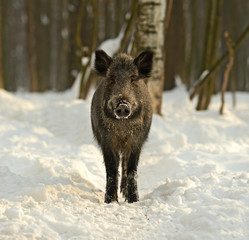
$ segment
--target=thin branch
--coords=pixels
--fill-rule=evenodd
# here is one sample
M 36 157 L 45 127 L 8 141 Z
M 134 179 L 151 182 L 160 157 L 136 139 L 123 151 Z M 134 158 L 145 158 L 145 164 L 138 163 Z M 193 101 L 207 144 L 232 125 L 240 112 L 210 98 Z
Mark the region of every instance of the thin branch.
M 225 31 L 224 36 L 226 40 L 227 45 L 229 54 L 229 61 L 226 67 L 224 74 L 224 78 L 222 87 L 221 92 L 221 100 L 220 115 L 224 114 L 223 113 L 225 101 L 225 97 L 224 97 L 228 81 L 229 77 L 229 74 L 233 65 L 234 61 L 234 50 L 232 45 L 232 41 L 230 37 L 229 36 L 228 32 L 226 32 Z
M 208 81 L 210 78 L 220 67 L 227 59 L 229 56 L 229 51 L 226 51 L 221 58 L 219 58 L 215 64 L 211 67 L 208 74 L 202 79 L 200 79 L 194 83 L 194 84 L 191 91 L 190 92 L 190 100 L 192 100 L 202 87 L 204 83 L 208 82 Z M 238 48 L 241 44 L 246 38 L 249 34 L 249 24 L 247 27 L 236 42 L 235 43 L 232 48 L 234 49 L 234 51 L 238 49 Z

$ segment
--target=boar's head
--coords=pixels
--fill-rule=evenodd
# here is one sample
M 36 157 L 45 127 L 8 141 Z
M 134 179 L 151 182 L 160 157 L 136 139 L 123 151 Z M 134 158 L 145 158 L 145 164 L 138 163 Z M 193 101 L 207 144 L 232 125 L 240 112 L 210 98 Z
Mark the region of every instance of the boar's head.
M 144 106 L 144 104 L 148 102 L 148 96 L 149 98 L 147 87 L 144 81 L 145 78 L 149 77 L 152 67 L 153 52 L 148 50 L 143 52 L 135 59 L 125 54 L 121 54 L 112 58 L 106 54 L 103 50 L 97 50 L 95 53 L 95 69 L 97 73 L 104 78 L 102 88 L 102 97 L 103 109 L 107 117 L 118 119 L 130 119 L 140 114 Z

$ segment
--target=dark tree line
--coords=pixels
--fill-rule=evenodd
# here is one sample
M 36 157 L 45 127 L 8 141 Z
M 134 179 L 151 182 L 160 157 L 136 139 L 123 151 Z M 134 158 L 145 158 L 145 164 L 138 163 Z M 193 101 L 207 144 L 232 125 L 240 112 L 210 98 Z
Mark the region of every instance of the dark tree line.
M 21 89 L 28 91 L 44 91 L 48 90 L 63 91 L 71 86 L 79 72 L 82 72 L 81 98 L 85 98 L 89 90 L 96 82 L 96 76 L 89 70 L 90 66 L 92 53 L 104 40 L 117 37 L 123 27 L 124 33 L 120 47 L 117 52 L 128 51 L 133 56 L 137 54 L 137 45 L 141 39 L 137 39 L 136 28 L 142 1 L 136 0 L 39 0 L 0 0 L 0 87 L 10 91 Z M 179 75 L 190 91 L 205 70 L 210 70 L 227 50 L 226 42 L 223 35 L 226 30 L 232 41 L 236 42 L 248 26 L 249 0 L 167 0 L 165 17 L 164 62 L 164 79 L 163 90 L 169 90 L 175 87 L 175 76 Z M 246 35 L 238 48 L 234 52 L 234 63 L 229 75 L 228 90 L 249 91 L 249 39 Z M 223 62 L 218 68 L 198 90 L 198 110 L 207 109 L 211 100 L 212 95 L 220 91 L 227 60 Z M 84 64 L 81 63 L 84 57 Z
M 0 15 L 0 58 L 2 77 L 2 81 L 5 89 L 12 91 L 19 89 L 23 89 L 27 91 L 42 91 L 51 90 L 62 91 L 71 86 L 81 68 L 81 62 L 80 57 L 84 54 L 90 54 L 91 38 L 95 14 L 92 3 L 95 2 L 98 6 L 98 34 L 95 47 L 101 42 L 106 39 L 116 37 L 121 27 L 124 20 L 125 14 L 129 12 L 130 1 L 125 1 L 85 0 L 87 1 L 76 0 L 1 0 Z M 77 37 L 81 39 L 80 47 L 77 42 Z M 84 5 L 83 14 L 81 12 L 82 5 Z M 81 29 L 77 31 L 79 24 Z
M 208 79 L 205 79 L 205 84 L 201 84 L 196 93 L 198 93 L 198 102 L 196 108 L 198 110 L 203 110 L 207 109 L 211 101 L 212 95 L 220 91 L 223 80 L 224 73 L 228 59 L 228 50 L 224 36 L 224 32 L 228 32 L 233 42 L 240 40 L 235 50 L 234 57 L 234 63 L 229 76 L 228 90 L 249 91 L 249 65 L 248 61 L 249 51 L 249 30 L 248 32 L 249 23 L 247 15 L 249 8 L 249 2 L 245 0 L 212 0 L 208 1 L 202 0 L 191 0 L 187 1 L 175 0 L 173 6 L 173 11 L 178 9 L 177 13 L 172 15 L 170 25 L 178 24 L 185 28 L 185 34 L 183 38 L 178 28 L 179 33 L 172 38 L 176 41 L 169 42 L 166 48 L 169 49 L 167 56 L 168 61 L 177 58 L 175 54 L 185 56 L 185 62 L 179 64 L 185 66 L 180 70 L 175 71 L 172 67 L 168 67 L 169 77 L 165 81 L 172 79 L 175 74 L 180 75 L 185 82 L 189 90 L 193 87 L 205 76 L 203 74 L 206 69 L 206 75 L 211 69 L 215 69 L 215 71 L 208 73 Z M 184 17 L 184 21 L 179 21 L 179 16 L 183 13 Z M 175 59 L 171 65 L 178 65 L 179 61 Z M 178 53 L 178 52 L 183 44 L 185 49 Z M 174 82 L 171 82 L 171 87 L 174 87 Z M 177 52 L 171 50 L 172 48 L 177 49 Z M 219 59 L 226 54 L 225 58 Z M 170 49 L 173 54 L 170 56 Z M 168 35 L 166 39 L 171 37 Z

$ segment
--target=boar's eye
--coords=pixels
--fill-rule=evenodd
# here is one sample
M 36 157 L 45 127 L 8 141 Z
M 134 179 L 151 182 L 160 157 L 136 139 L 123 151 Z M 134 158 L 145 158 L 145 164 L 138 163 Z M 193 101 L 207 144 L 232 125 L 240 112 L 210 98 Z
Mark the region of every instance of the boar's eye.
M 137 80 L 137 76 L 133 75 L 130 77 L 131 83 L 132 83 L 136 81 Z
M 108 79 L 110 85 L 116 84 L 115 83 L 115 77 L 114 76 L 110 76 Z

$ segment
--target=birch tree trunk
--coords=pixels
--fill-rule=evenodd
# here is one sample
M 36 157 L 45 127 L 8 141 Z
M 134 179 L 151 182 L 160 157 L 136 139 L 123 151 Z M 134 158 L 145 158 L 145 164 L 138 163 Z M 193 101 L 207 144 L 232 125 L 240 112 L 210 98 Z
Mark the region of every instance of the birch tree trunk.
M 154 52 L 153 65 L 153 69 L 150 78 L 148 82 L 148 87 L 152 100 L 153 113 L 161 115 L 162 93 L 163 89 L 164 77 L 164 56 L 163 52 L 164 38 L 164 22 L 166 6 L 166 0 L 139 0 L 138 15 L 138 20 L 137 22 L 135 39 L 136 43 L 136 52 L 137 54 L 141 52 L 146 49 L 150 49 Z

